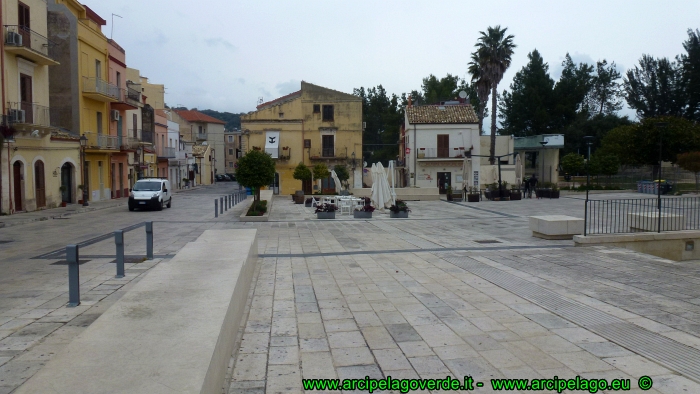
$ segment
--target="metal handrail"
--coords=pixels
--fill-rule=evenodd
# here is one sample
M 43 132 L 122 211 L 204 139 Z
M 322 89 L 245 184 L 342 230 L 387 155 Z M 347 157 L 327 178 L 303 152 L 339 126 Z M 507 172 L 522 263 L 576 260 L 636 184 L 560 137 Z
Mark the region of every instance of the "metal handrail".
M 14 45 L 25 47 L 52 59 L 57 61 L 56 44 L 47 38 L 24 26 L 16 25 L 5 25 L 5 35 L 6 45 L 11 45 L 10 42 L 16 42 L 21 44 L 19 45 Z M 22 38 L 15 38 L 14 34 L 15 34 Z
M 700 197 L 667 197 L 662 199 L 654 198 L 591 200 L 585 201 L 586 206 L 584 220 L 584 235 L 599 234 L 609 234 L 643 232 L 661 232 L 687 230 L 700 230 Z
M 120 99 L 120 91 L 119 87 L 104 80 L 99 78 L 93 77 L 83 77 L 83 92 L 90 93 L 97 93 Z
M 48 127 L 53 125 L 51 122 L 51 112 L 49 107 L 31 103 L 13 102 L 8 102 L 8 114 L 10 114 L 9 118 L 8 118 L 11 123 L 22 123 Z M 23 111 L 23 113 L 19 113 L 14 111 Z M 22 122 L 22 116 L 24 120 Z

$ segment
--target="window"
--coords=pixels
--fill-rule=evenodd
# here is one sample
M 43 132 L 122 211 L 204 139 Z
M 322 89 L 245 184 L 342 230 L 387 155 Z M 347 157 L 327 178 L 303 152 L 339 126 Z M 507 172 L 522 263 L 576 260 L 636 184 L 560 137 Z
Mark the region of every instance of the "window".
M 313 113 L 320 113 L 320 105 L 318 104 L 314 104 L 313 107 Z
M 99 60 L 95 60 L 95 76 L 97 79 L 101 79 L 101 63 Z
M 440 158 L 445 158 L 449 157 L 449 135 L 444 134 L 441 134 L 437 135 L 437 157 Z
M 334 109 L 333 105 L 323 105 L 323 109 L 322 120 L 331 122 L 334 121 Z
M 19 26 L 25 29 L 20 29 L 23 30 L 28 30 L 31 28 L 30 23 L 30 8 L 26 5 L 20 2 L 18 5 L 19 14 L 18 15 Z
M 334 145 L 334 136 L 332 135 L 322 135 L 322 157 L 333 157 L 335 156 Z
M 116 72 L 116 85 L 121 88 L 121 76 L 120 72 Z
M 229 167 L 231 168 L 235 167 L 233 165 L 233 162 L 229 162 Z
M 233 149 L 228 149 L 228 153 L 229 155 L 233 155 Z
M 280 112 L 279 115 L 279 119 L 284 119 L 284 113 Z
M 97 129 L 97 133 L 100 134 L 102 134 L 102 112 L 96 112 Z
M 305 139 L 304 142 L 304 148 L 311 148 L 311 140 L 309 139 Z
M 228 137 L 228 142 L 233 142 L 233 137 L 234 136 L 230 135 Z

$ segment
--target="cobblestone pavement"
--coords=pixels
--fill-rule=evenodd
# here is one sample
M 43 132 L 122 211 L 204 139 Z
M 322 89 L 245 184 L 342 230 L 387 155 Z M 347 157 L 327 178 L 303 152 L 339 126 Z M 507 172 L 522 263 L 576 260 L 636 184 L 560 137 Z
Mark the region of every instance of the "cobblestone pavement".
M 302 392 L 302 378 L 436 378 L 472 376 L 486 385 L 475 392 L 488 392 L 491 378 L 630 378 L 633 392 L 641 392 L 636 381 L 645 374 L 653 378 L 651 393 L 700 392 L 700 374 L 677 360 L 688 360 L 691 366 L 700 358 L 700 295 L 697 262 L 677 263 L 629 251 L 602 247 L 574 248 L 571 241 L 546 241 L 531 237 L 527 217 L 539 214 L 564 214 L 583 217 L 581 194 L 557 200 L 529 200 L 508 202 L 450 203 L 443 201 L 410 203 L 410 219 L 388 219 L 388 215 L 376 212 L 372 220 L 358 220 L 339 214 L 335 220 L 315 220 L 311 210 L 280 197 L 275 200 L 270 222 L 254 224 L 259 230 L 259 273 L 250 297 L 250 310 L 241 345 L 237 352 L 230 389 L 231 393 Z M 638 198 L 636 194 L 600 194 L 596 198 Z
M 160 211 L 128 211 L 121 200 L 91 204 L 91 208 L 103 208 L 98 210 L 83 212 L 82 207 L 70 207 L 17 215 L 1 218 L 13 225 L 0 229 L 0 394 L 9 393 L 39 370 L 47 361 L 87 327 L 115 302 L 152 267 L 173 254 L 188 242 L 194 240 L 206 229 L 231 227 L 233 217 L 244 209 L 242 204 L 214 219 L 213 198 L 236 191 L 238 186 L 230 183 L 174 193 L 173 208 Z M 67 308 L 67 268 L 64 255 L 65 245 L 75 243 L 80 245 L 80 281 L 81 305 L 75 308 Z M 116 279 L 115 250 L 113 230 L 125 229 L 125 247 L 127 256 L 126 275 L 124 279 Z M 146 252 L 144 221 L 154 221 L 154 260 L 144 261 Z M 32 220 L 43 216 L 47 219 Z

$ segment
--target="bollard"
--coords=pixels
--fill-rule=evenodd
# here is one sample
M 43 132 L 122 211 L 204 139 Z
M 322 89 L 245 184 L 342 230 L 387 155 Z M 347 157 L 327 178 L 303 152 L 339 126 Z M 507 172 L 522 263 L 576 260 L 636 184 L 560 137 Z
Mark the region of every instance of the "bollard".
M 123 230 L 118 230 L 114 232 L 115 237 L 116 251 L 116 278 L 124 278 L 125 274 L 124 273 L 124 241 Z
M 224 208 L 225 211 L 228 211 L 227 197 L 225 195 L 223 198 L 222 196 Z
M 220 197 L 220 212 L 222 215 L 224 211 L 223 198 L 224 197 Z
M 147 222 L 145 223 L 147 239 L 147 259 L 151 260 L 152 258 L 153 260 L 153 222 L 151 221 L 152 222 Z
M 228 197 L 229 204 L 229 208 L 232 208 L 233 204 L 232 206 L 232 199 L 233 201 L 232 194 L 229 194 Z
M 219 200 L 215 199 L 215 217 L 218 217 L 218 201 Z
M 77 307 L 80 303 L 79 274 L 79 245 L 66 245 L 66 259 L 68 263 L 69 283 L 69 301 L 67 305 L 69 307 Z

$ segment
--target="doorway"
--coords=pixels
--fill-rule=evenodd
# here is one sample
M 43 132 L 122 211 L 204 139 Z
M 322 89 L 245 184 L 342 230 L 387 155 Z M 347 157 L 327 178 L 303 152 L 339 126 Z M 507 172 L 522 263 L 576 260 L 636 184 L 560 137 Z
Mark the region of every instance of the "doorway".
M 310 179 L 306 180 L 303 180 L 302 183 L 302 188 L 305 195 L 311 195 L 312 193 L 312 180 Z
M 36 201 L 37 209 L 42 208 L 46 206 L 45 179 L 44 169 L 44 165 L 43 161 L 39 160 L 34 164 L 35 189 L 36 195 Z
M 72 203 L 72 167 L 69 163 L 65 163 L 61 168 L 61 170 L 62 202 L 68 203 Z
M 22 164 L 20 161 L 16 161 L 13 165 L 13 173 L 14 207 L 15 211 L 23 211 L 22 196 L 22 192 L 21 188 L 23 179 L 23 171 Z
M 118 197 L 116 193 L 117 192 L 116 187 L 116 163 L 111 163 L 111 171 L 110 175 L 111 179 L 111 198 L 116 198 Z
M 279 173 L 275 173 L 274 179 L 272 184 L 269 185 L 270 190 L 272 190 L 274 195 L 278 195 L 279 193 Z
M 33 98 L 32 77 L 24 74 L 20 74 L 20 109 L 24 111 L 25 117 L 23 123 L 33 124 Z
M 119 181 L 119 189 L 117 193 L 117 197 L 119 198 L 123 196 L 124 197 L 126 197 L 126 193 L 124 193 L 123 175 L 123 163 L 119 163 L 119 171 L 118 175 Z M 124 194 L 122 195 L 123 192 Z
M 98 173 L 99 193 L 98 198 L 95 200 L 100 200 L 103 198 L 104 194 L 104 186 L 103 161 L 98 161 Z
M 452 185 L 451 184 L 451 172 L 438 172 L 437 175 L 439 194 L 446 194 L 447 188 Z

